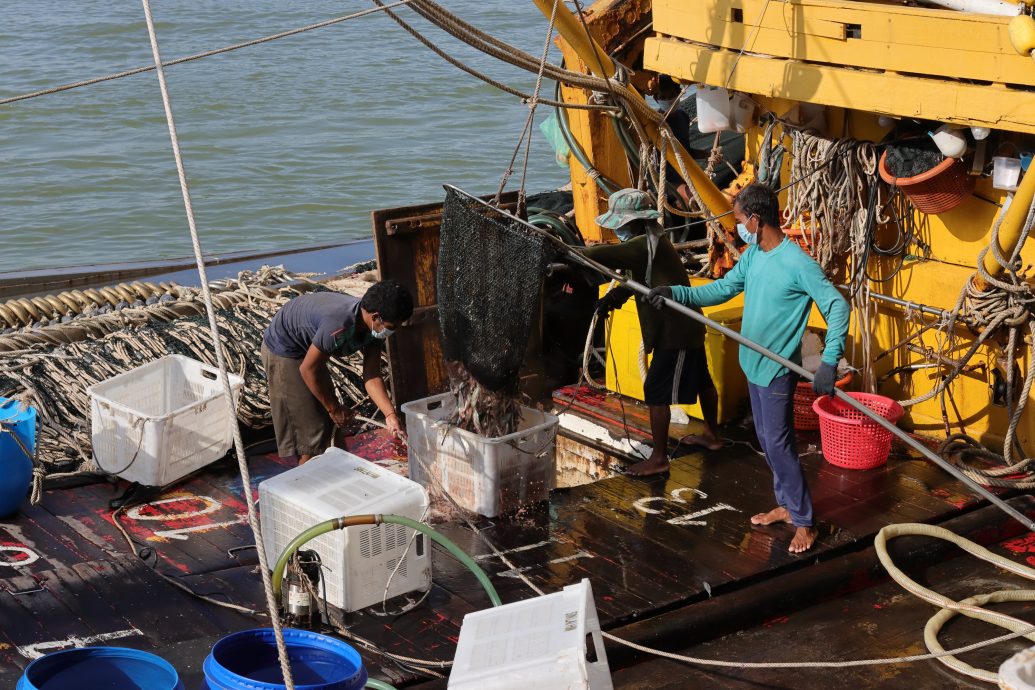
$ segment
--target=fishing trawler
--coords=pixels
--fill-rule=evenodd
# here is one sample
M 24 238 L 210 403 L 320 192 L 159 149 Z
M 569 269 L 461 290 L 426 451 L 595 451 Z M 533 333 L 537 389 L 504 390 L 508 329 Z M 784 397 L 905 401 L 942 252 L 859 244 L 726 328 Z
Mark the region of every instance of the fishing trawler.
M 1003 589 L 996 610 L 1030 620 L 1024 568 L 1035 563 L 1028 458 L 1035 428 L 1031 406 L 1033 313 L 1030 232 L 1035 177 L 1024 173 L 1035 146 L 1035 24 L 1026 5 L 992 1 L 947 7 L 870 2 L 604 1 L 587 8 L 534 0 L 558 37 L 563 67 L 501 44 L 429 0 L 412 0 L 411 9 L 469 43 L 560 84 L 552 106 L 571 173 L 571 210 L 538 213 L 522 191 L 495 202 L 573 246 L 616 240 L 593 220 L 606 210 L 608 192 L 635 185 L 654 190 L 696 285 L 721 277 L 738 259 L 730 198 L 751 179 L 765 181 L 780 192 L 786 233 L 814 257 L 851 300 L 853 316 L 846 357 L 855 371 L 844 387 L 900 401 L 905 435 L 882 466 L 858 471 L 829 463 L 807 388 L 800 391 L 799 447 L 820 523 L 820 538 L 806 554 L 788 553 L 789 526 L 751 526 L 748 515 L 771 502 L 771 476 L 744 423 L 745 385 L 727 329 L 738 329 L 742 304 L 703 310 L 712 323 L 706 342 L 725 445 L 719 452 L 686 448 L 678 441 L 698 428 L 699 408 L 671 429 L 671 472 L 646 480 L 617 474 L 649 437 L 640 335 L 632 304 L 613 315 L 609 335 L 597 341 L 607 390 L 578 385 L 595 292 L 560 267 L 544 279 L 542 325 L 532 336 L 521 382 L 526 395 L 562 419 L 556 442 L 556 490 L 515 514 L 446 520 L 434 527 L 475 560 L 503 601 L 515 603 L 589 579 L 614 687 L 988 687 L 1003 660 L 1027 647 L 1031 630 L 1005 622 L 1013 637 L 948 658 L 930 655 L 1003 636 L 972 618 L 950 621 L 952 610 L 887 577 L 890 563 L 954 602 Z M 21 321 L 106 304 L 116 311 L 2 336 L 4 397 L 26 401 L 40 413 L 40 501 L 4 521 L 0 679 L 10 686 L 29 662 L 52 650 L 111 643 L 155 652 L 173 663 L 187 684 L 203 680 L 202 662 L 216 641 L 233 632 L 266 625 L 263 593 L 240 478 L 226 462 L 210 465 L 136 504 L 108 505 L 122 489 L 88 475 L 60 476 L 88 461 L 90 434 L 55 422 L 76 415 L 43 394 L 91 383 L 138 364 L 127 351 L 158 358 L 173 340 L 210 365 L 217 360 L 202 341 L 203 326 L 176 323 L 202 312 L 197 291 L 141 284 L 6 303 L 0 315 Z M 491 606 L 474 575 L 434 544 L 431 588 L 420 601 L 386 602 L 357 612 L 326 611 L 323 627 L 359 646 L 370 674 L 398 687 L 445 687 L 464 616 Z M 438 323 L 437 272 L 441 203 L 374 212 L 373 235 L 379 274 L 407 284 L 418 298 L 413 320 L 389 341 L 388 358 L 396 405 L 425 399 L 448 388 Z M 240 421 L 260 429 L 267 421 L 256 337 L 275 304 L 320 285 L 276 273 L 219 285 L 212 299 L 245 317 L 220 317 L 246 381 Z M 659 93 L 662 76 L 681 86 L 677 108 L 692 104 L 711 165 L 704 171 L 643 94 Z M 998 555 L 994 571 L 928 537 L 893 538 L 901 522 L 941 527 Z M 347 451 L 404 473 L 408 453 L 381 430 L 352 435 Z M 258 431 L 248 455 L 253 486 L 293 468 Z M 722 190 L 713 181 L 733 139 L 743 134 L 743 161 Z M 362 402 L 355 369 L 338 368 L 343 396 Z M 527 687 L 509 666 L 499 687 Z M 102 352 L 107 364 L 67 360 Z M 820 334 L 826 326 L 816 312 L 809 326 Z M 938 161 L 926 169 L 909 168 L 920 159 Z M 129 325 L 145 334 L 119 335 Z

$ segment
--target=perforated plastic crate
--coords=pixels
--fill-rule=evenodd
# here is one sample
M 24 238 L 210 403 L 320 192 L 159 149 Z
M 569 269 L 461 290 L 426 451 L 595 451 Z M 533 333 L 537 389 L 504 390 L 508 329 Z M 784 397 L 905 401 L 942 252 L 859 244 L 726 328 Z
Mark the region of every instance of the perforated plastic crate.
M 580 583 L 567 586 L 560 592 L 468 614 L 464 617 L 448 686 L 452 690 L 501 690 L 519 688 L 534 688 L 538 690 L 611 690 L 613 686 L 589 579 L 583 579 Z
M 330 448 L 323 454 L 298 467 L 259 483 L 260 520 L 269 568 L 273 566 L 281 553 L 295 537 L 316 524 L 336 517 L 367 514 L 396 514 L 416 520 L 423 519 L 429 503 L 427 492 L 416 483 L 340 449 Z M 387 598 L 414 591 L 425 591 L 431 587 L 430 545 L 422 535 L 400 525 L 384 524 L 376 526 L 352 527 L 327 533 L 309 542 L 304 548 L 316 550 L 325 566 L 321 575 L 326 580 L 327 602 L 349 613 L 385 600 L 385 588 L 391 578 Z
M 516 510 L 523 505 L 545 499 L 555 484 L 555 446 L 558 417 L 522 405 L 520 427 L 514 434 L 489 439 L 451 426 L 447 421 L 455 408 L 455 399 L 449 392 L 404 404 L 401 408 L 406 416 L 410 478 L 429 488 L 440 486 L 463 508 L 490 518 Z
M 169 355 L 89 387 L 87 391 L 91 397 L 92 442 L 95 461 L 102 470 L 128 480 L 151 486 L 164 486 L 224 456 L 231 446 L 233 418 L 244 381 L 241 377 L 231 374 L 229 378 L 235 401 L 235 410 L 228 409 L 217 369 L 182 355 Z

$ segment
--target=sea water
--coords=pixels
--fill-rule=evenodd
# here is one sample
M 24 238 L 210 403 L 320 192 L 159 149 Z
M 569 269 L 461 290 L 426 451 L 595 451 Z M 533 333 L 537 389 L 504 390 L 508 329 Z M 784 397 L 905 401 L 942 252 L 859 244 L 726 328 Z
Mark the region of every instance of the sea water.
M 276 41 L 168 68 L 166 72 L 198 224 L 206 253 L 285 249 L 369 237 L 371 209 L 441 200 L 443 182 L 480 193 L 495 192 L 529 111 L 520 101 L 474 79 L 434 55 L 381 13 Z M 155 72 L 0 106 L 0 273 L 19 270 L 189 256 L 192 249 Z M 0 28 L 0 99 L 153 63 L 141 2 L 8 0 Z M 166 0 L 151 3 L 164 61 L 372 8 L 371 2 L 243 0 Z M 548 22 L 531 4 L 497 0 L 446 0 L 445 6 L 472 23 L 538 56 L 542 49 Z M 404 7 L 398 13 L 456 57 L 525 92 L 532 92 L 535 76 L 493 60 L 445 35 Z M 548 144 L 535 127 L 528 187 L 533 192 L 563 184 L 568 175 L 556 165 Z M 543 121 L 550 109 L 542 106 L 535 121 Z M 518 185 L 520 167 L 507 188 Z M 555 46 L 550 59 L 560 61 Z

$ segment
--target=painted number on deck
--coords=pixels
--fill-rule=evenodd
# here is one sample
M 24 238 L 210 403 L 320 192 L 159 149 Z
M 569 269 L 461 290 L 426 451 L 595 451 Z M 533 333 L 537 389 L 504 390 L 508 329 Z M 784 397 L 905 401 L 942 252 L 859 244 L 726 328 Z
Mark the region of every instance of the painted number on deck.
M 699 489 L 686 487 L 681 487 L 672 491 L 669 496 L 652 496 L 639 499 L 632 504 L 636 509 L 645 514 L 655 515 L 663 513 L 661 507 L 674 505 L 679 506 L 689 504 L 683 496 L 684 492 L 692 492 L 698 499 L 707 499 L 707 494 Z M 668 519 L 666 523 L 678 526 L 706 526 L 707 521 L 699 519 L 706 515 L 724 510 L 741 511 L 725 503 L 718 503 L 714 506 Z M 651 507 L 655 504 L 661 504 L 659 508 Z

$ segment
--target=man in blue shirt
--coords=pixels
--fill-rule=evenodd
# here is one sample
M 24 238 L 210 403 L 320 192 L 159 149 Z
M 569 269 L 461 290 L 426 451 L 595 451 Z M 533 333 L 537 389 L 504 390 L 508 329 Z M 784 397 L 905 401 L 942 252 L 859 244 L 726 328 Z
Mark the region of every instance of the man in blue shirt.
M 385 417 L 386 426 L 397 435 L 405 436 L 404 428 L 386 389 L 381 373 L 381 356 L 384 340 L 413 313 L 413 299 L 409 292 L 395 281 L 387 280 L 373 284 L 361 299 L 336 292 L 312 292 L 293 298 L 280 309 L 265 332 L 261 352 L 268 381 L 272 414 L 279 456 L 298 458 L 301 465 L 333 445 L 335 428 L 347 425 L 354 416 L 353 411 L 338 400 L 327 365 L 331 357 L 343 357 L 363 351 L 363 376 L 366 392 Z
M 780 229 L 779 206 L 775 192 L 755 182 L 738 193 L 733 206 L 739 234 L 748 246 L 735 266 L 723 278 L 708 285 L 695 288 L 677 286 L 653 288 L 646 299 L 659 310 L 665 297 L 689 306 L 710 306 L 722 303 L 744 292 L 744 308 L 741 335 L 796 363 L 801 363 L 801 341 L 814 301 L 826 321 L 828 329 L 822 361 L 812 386 L 817 393 L 833 395 L 836 366 L 843 354 L 851 308 L 826 277 L 817 263 L 786 237 Z M 817 535 L 811 498 L 800 464 L 793 429 L 793 397 L 798 375 L 747 347 L 741 346 L 739 357 L 748 385 L 756 433 L 774 477 L 774 489 L 778 507 L 752 516 L 751 522 L 762 526 L 784 521 L 797 527 L 789 549 L 796 554 L 812 547 Z

